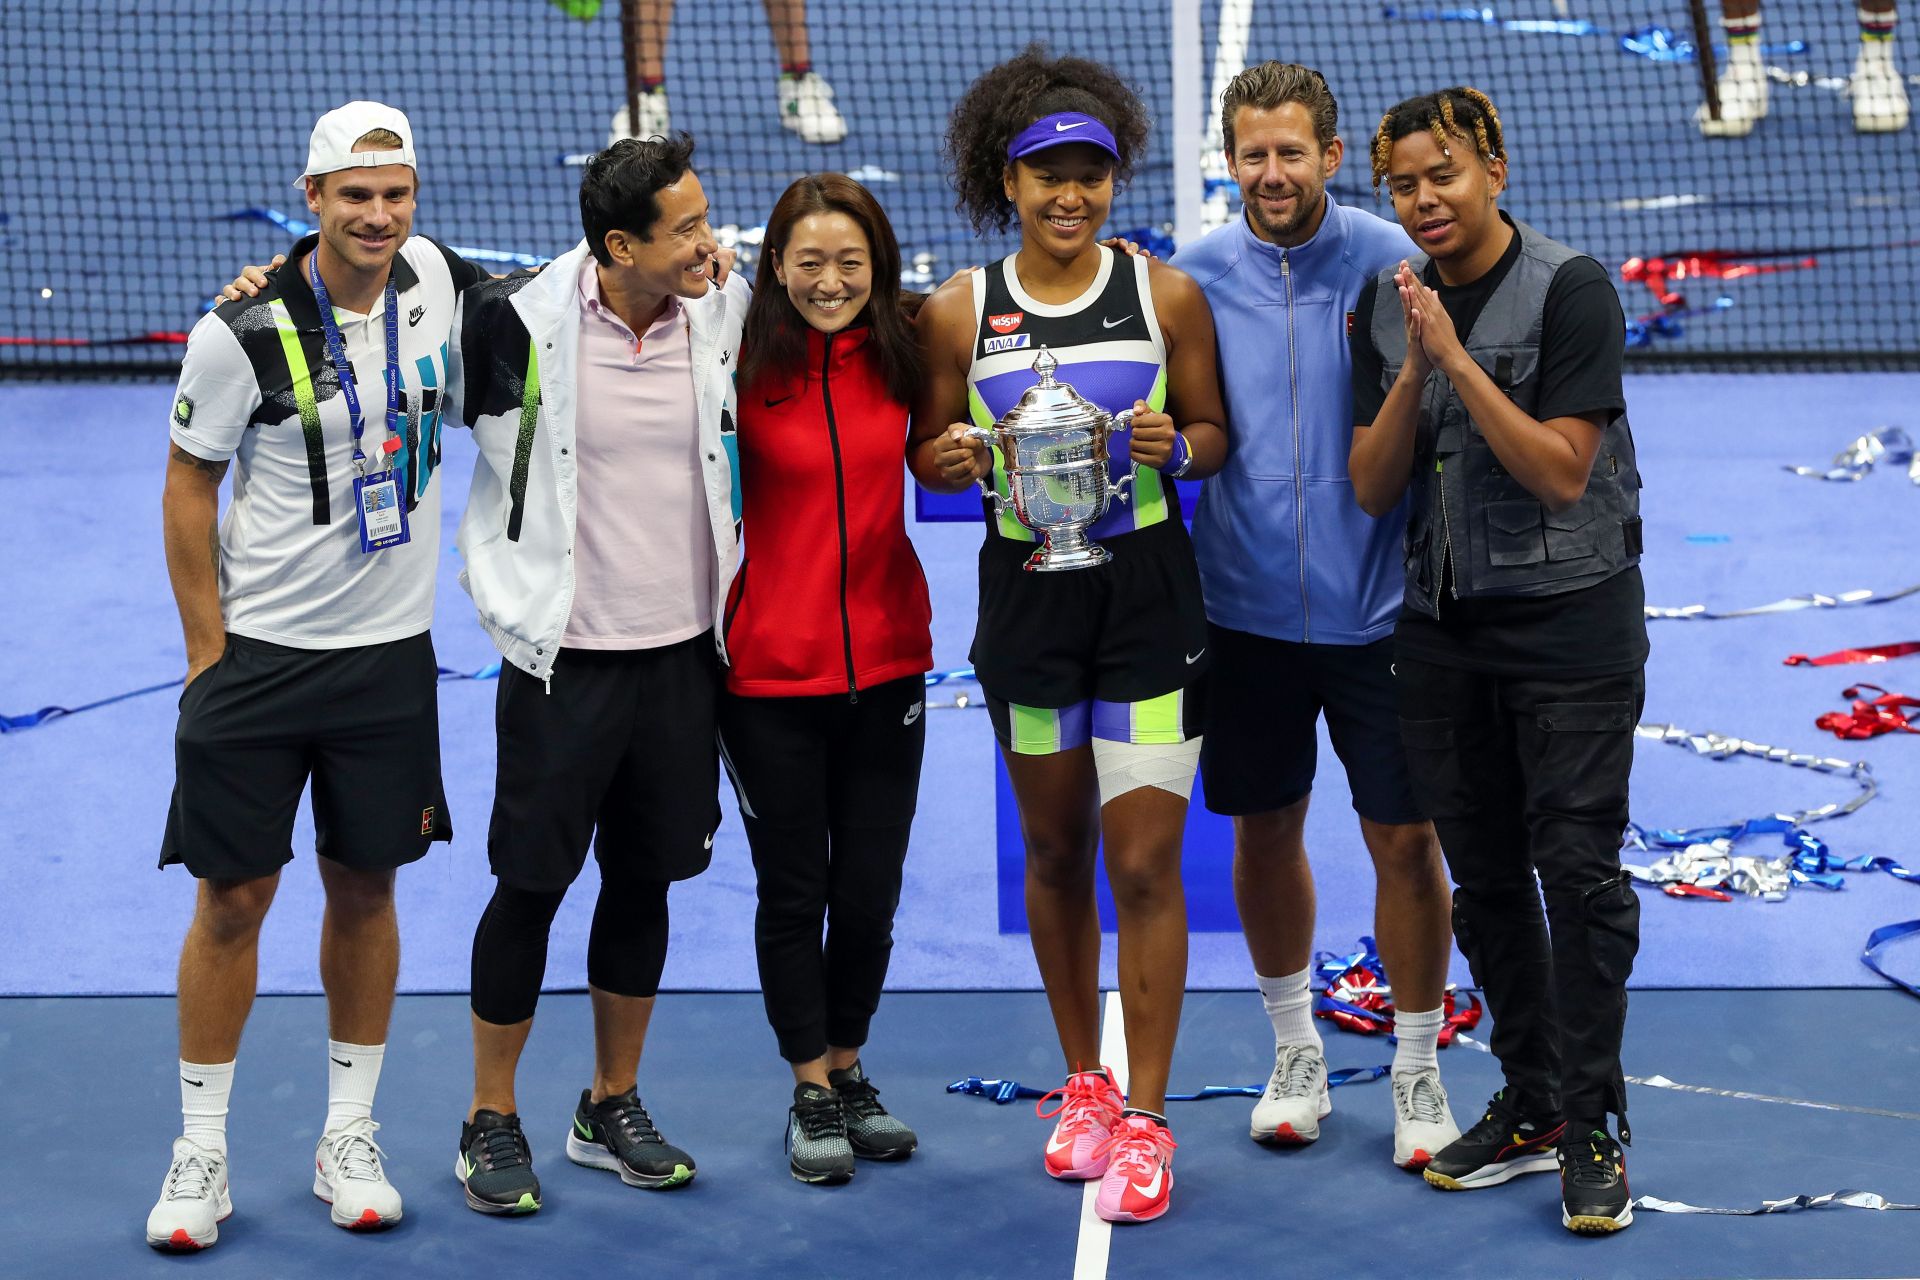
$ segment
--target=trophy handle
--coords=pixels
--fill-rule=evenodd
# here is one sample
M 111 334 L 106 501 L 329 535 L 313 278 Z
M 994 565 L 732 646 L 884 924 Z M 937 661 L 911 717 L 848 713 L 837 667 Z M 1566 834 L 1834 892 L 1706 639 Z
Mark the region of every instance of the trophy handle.
M 1112 500 L 1125 504 L 1130 502 L 1131 496 L 1127 489 L 1136 478 L 1135 472 L 1130 467 L 1121 478 L 1110 486 Z M 1130 430 L 1136 412 L 1131 407 L 1112 416 L 1109 427 L 1109 434 Z
M 976 486 L 991 504 L 996 513 L 1005 509 L 1009 503 L 1007 498 L 995 492 L 986 477 L 977 477 L 974 482 Z M 997 442 L 997 432 L 994 428 L 975 426 L 967 427 L 964 433 L 964 438 L 981 443 L 991 450 Z

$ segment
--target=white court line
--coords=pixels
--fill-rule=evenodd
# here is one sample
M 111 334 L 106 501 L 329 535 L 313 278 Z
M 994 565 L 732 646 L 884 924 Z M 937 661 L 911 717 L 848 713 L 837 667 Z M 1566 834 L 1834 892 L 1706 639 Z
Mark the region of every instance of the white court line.
M 1095 1178 L 1084 1184 L 1073 1280 L 1103 1280 L 1107 1274 L 1112 1224 L 1096 1216 L 1095 1206 L 1100 1180 Z M 1112 991 L 1104 998 L 1103 1025 L 1100 1046 L 1100 1062 L 1110 1069 L 1123 1096 L 1129 1086 L 1126 1040 L 1121 999 L 1118 991 Z

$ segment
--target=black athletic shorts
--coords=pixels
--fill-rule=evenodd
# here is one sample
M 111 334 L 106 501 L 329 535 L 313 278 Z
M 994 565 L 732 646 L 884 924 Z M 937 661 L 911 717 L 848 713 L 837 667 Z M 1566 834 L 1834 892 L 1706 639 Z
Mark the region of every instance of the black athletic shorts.
M 548 892 L 564 889 L 579 875 L 590 845 L 603 866 L 617 865 L 629 876 L 668 881 L 690 878 L 708 867 L 714 834 L 719 824 L 716 710 L 721 677 L 711 631 L 675 644 L 640 650 L 561 649 L 549 685 L 505 663 L 496 702 L 497 774 L 488 845 L 491 868 L 499 880 L 518 888 Z
M 292 858 L 292 834 L 299 798 L 311 778 L 318 854 L 357 870 L 384 870 L 420 859 L 433 841 L 451 841 L 452 832 L 442 787 L 437 712 L 437 666 L 429 633 L 400 641 L 341 649 L 306 650 L 229 634 L 223 656 L 181 692 L 176 737 L 176 781 L 159 864 L 183 863 L 196 878 L 242 881 L 272 875 Z
M 1089 701 L 1136 703 L 1190 687 L 1205 673 L 1209 640 L 1199 577 L 1187 531 L 1179 520 L 1171 520 L 1097 541 L 1113 554 L 1109 563 L 1089 569 L 1041 573 L 1022 568 L 1035 545 L 989 535 L 979 554 L 979 612 L 970 657 L 984 691 L 1003 702 L 1035 708 L 1065 708 Z
M 1333 747 L 1346 770 L 1355 810 L 1364 818 L 1387 825 L 1423 821 L 1413 796 L 1400 730 L 1391 636 L 1366 645 L 1302 644 L 1211 626 L 1212 666 L 1200 765 L 1208 809 L 1223 815 L 1249 815 L 1282 809 L 1309 795 L 1316 770 L 1318 717 L 1324 713 Z

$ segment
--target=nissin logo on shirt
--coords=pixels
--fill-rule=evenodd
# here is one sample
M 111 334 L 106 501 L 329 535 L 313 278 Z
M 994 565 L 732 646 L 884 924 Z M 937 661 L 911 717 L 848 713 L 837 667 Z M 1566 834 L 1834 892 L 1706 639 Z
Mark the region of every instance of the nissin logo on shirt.
M 991 336 L 984 339 L 984 353 L 989 354 L 1030 347 L 1032 335 L 1023 333 L 1006 336 Z
M 1016 312 L 991 316 L 987 319 L 989 326 L 997 333 L 1006 334 L 1020 328 L 1024 320 L 1024 312 Z

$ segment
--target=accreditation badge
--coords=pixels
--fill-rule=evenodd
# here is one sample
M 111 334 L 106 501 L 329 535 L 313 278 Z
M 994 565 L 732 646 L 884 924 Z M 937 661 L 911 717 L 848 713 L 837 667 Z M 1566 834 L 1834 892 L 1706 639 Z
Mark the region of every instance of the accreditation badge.
M 363 553 L 368 553 L 407 543 L 410 539 L 405 503 L 402 499 L 397 481 L 391 469 L 355 477 L 354 483 L 355 504 L 359 514 L 360 540 Z

